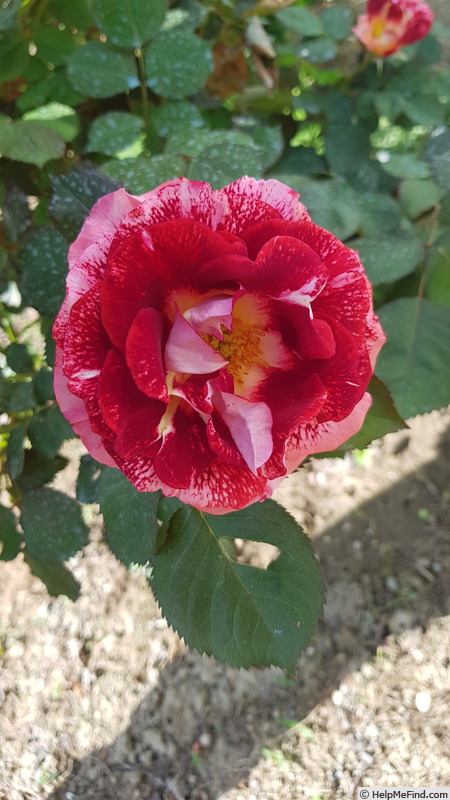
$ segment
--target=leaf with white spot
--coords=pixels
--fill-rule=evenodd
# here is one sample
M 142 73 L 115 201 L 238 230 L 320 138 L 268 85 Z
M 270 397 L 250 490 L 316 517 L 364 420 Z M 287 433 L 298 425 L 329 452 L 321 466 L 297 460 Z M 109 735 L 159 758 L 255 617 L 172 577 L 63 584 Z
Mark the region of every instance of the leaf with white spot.
M 73 87 L 82 93 L 94 98 L 106 98 L 129 91 L 137 87 L 139 83 L 136 60 L 132 54 L 100 42 L 87 42 L 67 58 L 67 75 Z
M 214 66 L 210 45 L 189 31 L 174 30 L 162 33 L 151 43 L 146 52 L 145 63 L 147 78 L 147 85 L 155 92 L 161 96 L 175 99 L 181 99 L 191 95 L 203 87 Z
M 190 646 L 237 667 L 276 665 L 293 671 L 300 652 L 307 645 L 322 612 L 323 600 L 323 577 L 309 540 L 288 512 L 271 500 L 226 515 L 212 516 L 186 506 L 177 511 L 168 522 L 166 539 L 154 561 L 151 582 L 155 595 L 168 621 Z M 264 569 L 238 563 L 230 554 L 233 537 L 268 543 L 278 548 L 281 554 Z

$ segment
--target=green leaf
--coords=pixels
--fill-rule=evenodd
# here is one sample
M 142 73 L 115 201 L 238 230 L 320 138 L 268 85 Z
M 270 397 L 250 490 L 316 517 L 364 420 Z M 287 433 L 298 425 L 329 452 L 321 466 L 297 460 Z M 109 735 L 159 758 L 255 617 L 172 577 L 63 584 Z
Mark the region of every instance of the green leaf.
M 250 176 L 257 177 L 261 175 L 262 167 L 260 153 L 253 148 L 227 143 L 220 145 L 214 145 L 201 152 L 197 158 L 190 163 L 187 174 L 191 180 L 200 180 L 208 182 L 215 188 L 220 188 L 245 174 Z
M 15 16 L 21 4 L 21 0 L 10 0 L 10 2 L 5 5 L 0 6 L 0 31 L 6 31 L 12 27 L 16 22 Z
M 90 97 L 99 98 L 107 98 L 136 88 L 140 84 L 135 59 L 131 54 L 99 42 L 87 42 L 67 58 L 67 75 L 74 88 L 83 93 L 87 91 Z
M 281 128 L 278 126 L 255 125 L 250 131 L 253 139 L 261 153 L 262 166 L 264 170 L 270 167 L 277 162 L 283 152 L 284 144 Z
M 21 537 L 17 529 L 16 520 L 14 514 L 10 509 L 0 505 L 0 561 L 11 561 L 17 556 L 20 550 L 21 542 Z
M 27 89 L 20 95 L 17 101 L 17 108 L 22 113 L 29 111 L 46 104 L 56 102 L 69 107 L 78 105 L 84 100 L 85 94 L 78 92 L 72 87 L 67 78 L 65 69 L 63 70 L 57 68 L 46 79 L 34 84 L 29 85 Z
M 424 251 L 422 242 L 410 235 L 398 233 L 397 236 L 381 235 L 352 240 L 352 248 L 358 251 L 368 277 L 373 286 L 383 283 L 390 283 L 412 272 L 423 259 Z
M 372 404 L 359 431 L 339 448 L 334 455 L 340 455 L 345 452 L 357 449 L 364 449 L 373 441 L 389 433 L 408 427 L 396 409 L 391 396 L 386 386 L 374 375 L 368 385 L 368 390 L 372 398 Z M 333 456 L 329 452 L 328 457 Z
M 20 522 L 24 533 L 25 542 L 28 553 L 33 557 L 42 561 L 57 562 L 64 562 L 86 545 L 88 538 L 88 531 L 81 514 L 81 509 L 78 503 L 70 497 L 60 492 L 47 488 L 40 488 L 26 492 L 23 497 Z
M 49 459 L 32 449 L 25 451 L 24 465 L 21 474 L 16 480 L 19 489 L 23 492 L 40 487 L 52 481 L 55 475 L 67 466 L 68 460 L 60 456 Z
M 186 169 L 186 162 L 179 155 L 162 155 L 152 156 L 142 155 L 135 159 L 124 159 L 111 161 L 101 167 L 101 172 L 116 180 L 119 184 L 123 185 L 128 192 L 139 195 L 147 192 L 165 182 L 174 178 L 183 176 Z
M 4 378 L 1 370 L 0 373 L 0 414 L 3 414 L 7 409 L 9 402 L 11 391 L 14 384 Z
M 323 598 L 323 583 L 320 569 L 308 539 L 291 516 L 272 500 L 224 516 L 210 516 L 188 506 L 178 510 L 169 523 L 167 540 L 154 561 L 151 583 L 157 600 L 168 621 L 190 646 L 237 667 L 276 665 L 293 671 L 300 652 L 308 643 L 322 610 Z M 265 570 L 238 563 L 230 557 L 228 543 L 234 537 L 269 543 L 279 548 L 280 554 Z
M 176 512 L 185 505 L 176 497 L 169 497 L 161 496 L 159 502 L 157 512 L 157 516 L 159 520 L 163 523 L 167 523 Z
M 60 158 L 65 152 L 65 142 L 59 134 L 38 122 L 20 120 L 14 123 L 2 125 L 0 129 L 0 151 L 3 156 L 12 160 L 33 164 L 42 167 L 50 160 Z
M 357 172 L 361 165 L 368 160 L 371 148 L 369 134 L 365 129 L 360 126 L 331 123 L 327 127 L 325 134 L 326 156 L 332 172 L 339 175 L 351 175 Z
M 403 111 L 413 123 L 420 125 L 425 123 L 429 125 L 439 125 L 445 117 L 445 106 L 439 102 L 439 98 L 427 95 L 422 95 L 416 92 L 414 95 L 408 98 L 403 96 L 401 99 L 401 106 Z
M 151 109 L 150 116 L 151 122 L 158 134 L 164 137 L 176 132 L 181 128 L 199 128 L 204 126 L 205 122 L 200 112 L 193 103 L 186 101 L 175 101 L 173 102 L 167 102 Z
M 316 39 L 310 39 L 302 41 L 296 52 L 299 58 L 314 63 L 322 63 L 333 59 L 337 54 L 337 47 L 334 41 L 324 37 Z
M 26 346 L 17 342 L 13 342 L 6 349 L 5 353 L 8 366 L 16 373 L 27 373 L 32 371 L 33 367 L 33 358 Z
M 421 179 L 430 177 L 430 166 L 425 162 L 419 160 L 415 154 L 411 153 L 399 153 L 383 151 L 383 160 L 380 159 L 384 170 L 389 174 L 399 178 L 406 178 Z
M 80 165 L 65 175 L 52 176 L 51 181 L 53 190 L 49 205 L 49 212 L 62 234 L 70 240 L 74 240 L 78 234 L 93 205 L 102 196 L 119 188 L 119 184 L 95 170 L 91 165 L 85 163 Z
M 387 342 L 382 349 L 377 362 L 377 374 L 390 390 L 396 406 L 402 417 L 406 419 L 448 405 L 450 401 L 450 375 L 448 345 L 450 338 L 450 309 L 420 298 L 400 298 L 382 307 L 378 312 L 381 324 L 387 337 Z
M 64 565 L 56 563 L 50 563 L 36 559 L 28 553 L 25 553 L 24 560 L 28 565 L 32 574 L 43 582 L 50 596 L 55 597 L 61 595 L 67 596 L 70 600 L 75 601 L 79 595 L 81 586 L 74 576 Z
M 401 211 L 399 206 L 391 196 L 385 194 L 364 192 L 361 199 L 360 218 L 360 228 L 366 236 L 375 237 L 392 233 L 399 230 L 401 222 Z
M 75 110 L 69 106 L 56 102 L 51 102 L 47 104 L 26 112 L 23 117 L 23 120 L 39 122 L 58 133 L 66 142 L 71 142 L 78 134 L 80 130 L 80 124 L 78 116 Z
M 95 23 L 101 32 L 106 35 L 108 39 L 115 44 L 125 48 L 138 48 L 155 36 L 163 22 L 166 12 L 167 4 L 166 0 L 152 0 L 149 4 L 148 0 L 107 0 L 94 0 L 93 6 Z
M 169 137 L 166 146 L 166 153 L 173 153 L 182 154 L 189 158 L 195 158 L 208 148 L 213 146 L 217 146 L 221 147 L 226 145 L 250 147 L 257 151 L 257 147 L 249 135 L 240 131 L 200 129 L 192 130 L 189 128 L 180 128 Z
M 276 14 L 276 18 L 282 22 L 286 27 L 303 35 L 312 37 L 319 36 L 323 33 L 323 26 L 321 20 L 316 16 L 304 8 L 297 6 L 291 6 L 291 7 L 283 9 Z
M 289 176 L 296 175 L 302 175 L 304 176 L 326 174 L 327 170 L 324 159 L 317 155 L 313 148 L 304 146 L 299 147 L 292 147 L 285 151 L 277 165 L 276 169 L 276 173 L 283 174 L 288 182 Z M 270 171 L 269 176 L 275 175 L 275 172 Z
M 30 214 L 26 194 L 17 187 L 14 186 L 7 190 L 6 189 L 2 204 L 3 226 L 7 237 L 10 243 L 15 244 L 19 241 L 22 235 L 31 223 Z
M 30 60 L 27 41 L 16 32 L 12 32 L 0 42 L 0 83 L 16 80 L 22 76 Z
M 53 371 L 46 366 L 43 366 L 37 374 L 34 381 L 34 387 L 36 398 L 41 405 L 46 403 L 54 398 L 53 379 Z
M 65 296 L 65 281 L 67 273 L 67 257 L 68 247 L 67 242 L 61 234 L 53 228 L 46 228 L 42 227 L 31 230 L 24 236 L 22 246 L 19 252 L 19 264 L 22 276 L 20 286 L 24 302 L 33 307 L 43 315 L 55 316 L 59 309 Z
M 88 454 L 81 456 L 79 470 L 76 483 L 76 497 L 80 502 L 89 504 L 99 502 L 99 498 L 100 478 L 103 466 Z
M 92 124 L 89 130 L 86 151 L 93 151 L 120 158 L 121 153 L 140 142 L 142 151 L 143 145 L 143 131 L 144 123 L 142 118 L 126 112 L 112 111 L 98 117 Z
M 320 180 L 313 180 L 301 177 L 273 175 L 300 192 L 301 200 L 306 206 L 314 223 L 330 231 L 340 239 L 344 240 L 355 234 L 359 227 L 361 202 L 358 194 L 342 179 Z
M 7 445 L 7 467 L 11 480 L 15 480 L 22 472 L 24 465 L 24 456 L 25 440 L 27 429 L 27 424 L 20 424 L 13 428 L 9 433 Z
M 179 26 L 184 30 L 196 31 L 200 25 L 208 14 L 208 9 L 195 0 L 178 0 L 176 8 L 171 8 L 167 13 L 161 30 L 169 30 Z
M 424 151 L 424 157 L 430 162 L 432 172 L 437 184 L 445 190 L 450 191 L 450 129 L 440 127 L 434 131 L 426 143 Z
M 64 441 L 75 437 L 74 431 L 63 415 L 59 408 L 54 407 L 47 410 L 41 411 L 33 415 L 28 428 L 28 435 L 33 446 L 37 451 L 48 458 L 53 458 L 56 454 Z
M 68 28 L 75 28 L 81 30 L 86 30 L 93 25 L 92 14 L 90 6 L 92 0 L 73 0 L 69 3 L 65 0 L 51 0 L 50 7 L 60 23 L 64 24 Z
M 400 203 L 408 216 L 413 219 L 418 217 L 435 206 L 439 201 L 443 194 L 443 190 L 431 180 L 408 179 L 401 182 L 399 190 L 399 195 Z
M 434 246 L 430 249 L 426 274 L 425 295 L 428 299 L 440 305 L 450 307 L 450 231 L 447 231 L 435 241 Z
M 36 401 L 33 389 L 33 383 L 31 380 L 27 380 L 12 384 L 9 394 L 8 406 L 7 411 L 10 413 L 17 413 L 29 410 L 35 407 Z
M 159 493 L 138 492 L 135 488 L 119 470 L 104 469 L 100 478 L 100 509 L 104 518 L 106 529 L 106 537 L 109 547 L 117 558 L 129 568 L 134 564 L 142 565 L 148 563 L 153 558 L 158 527 L 156 514 L 160 497 Z
M 49 62 L 55 66 L 64 65 L 69 54 L 74 52 L 77 46 L 74 36 L 65 30 L 60 30 L 54 27 L 50 28 L 46 28 L 40 27 L 34 35 L 34 42 L 37 48 L 38 57 L 45 62 Z
M 145 58 L 145 64 L 147 76 L 147 85 L 160 96 L 176 99 L 180 99 L 193 94 L 198 90 L 203 87 L 214 66 L 213 58 L 209 44 L 188 31 L 173 30 L 159 35 L 148 47 Z
M 339 41 L 344 39 L 351 34 L 352 28 L 353 18 L 351 10 L 347 8 L 340 8 L 336 6 L 325 9 L 321 17 L 324 33 L 331 38 Z

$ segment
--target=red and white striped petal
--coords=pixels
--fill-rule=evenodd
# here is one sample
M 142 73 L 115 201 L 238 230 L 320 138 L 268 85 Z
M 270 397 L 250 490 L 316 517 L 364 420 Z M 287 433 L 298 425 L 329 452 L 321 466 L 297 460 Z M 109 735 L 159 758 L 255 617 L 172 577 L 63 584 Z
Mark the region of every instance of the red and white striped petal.
M 347 417 L 337 422 L 329 421 L 321 423 L 313 421 L 300 427 L 297 431 L 293 432 L 287 442 L 285 459 L 288 473 L 292 473 L 308 455 L 325 452 L 330 452 L 336 449 L 359 431 L 372 401 L 370 394 L 365 393 L 361 399 L 352 410 Z
M 119 225 L 128 213 L 140 205 L 140 199 L 129 194 L 122 188 L 99 199 L 93 207 L 84 223 L 78 236 L 69 249 L 68 259 L 70 267 L 81 257 L 86 249 L 106 236 L 111 241 Z
M 262 293 L 267 296 L 281 299 L 285 302 L 307 306 L 325 287 L 328 277 L 328 271 L 323 264 L 321 258 L 304 242 L 289 236 L 276 236 L 262 247 L 255 262 L 255 268 L 251 275 L 245 275 L 245 288 Z
M 247 228 L 259 221 L 274 218 L 296 221 L 310 218 L 305 208 L 299 201 L 297 193 L 284 184 L 274 179 L 266 180 L 259 180 L 246 176 L 215 193 L 225 203 L 225 212 L 221 221 L 221 227 L 239 235 Z
M 191 413 L 189 409 L 179 404 L 176 408 L 167 431 L 163 435 L 162 445 L 154 459 L 154 468 L 156 473 L 163 482 L 176 489 L 184 489 L 191 485 L 196 476 L 201 473 L 211 464 L 215 457 L 210 448 L 207 441 L 205 423 L 198 414 Z
M 152 308 L 145 308 L 138 312 L 130 328 L 126 342 L 126 361 L 138 389 L 150 398 L 154 398 L 169 403 L 169 396 L 163 362 L 163 335 L 165 324 L 165 318 L 163 314 Z
M 69 390 L 80 397 L 91 396 L 92 392 L 92 383 L 96 384 L 99 375 L 108 353 L 111 347 L 111 343 L 102 325 L 100 315 L 100 295 L 101 283 L 99 282 L 74 304 L 71 311 L 64 341 L 64 359 L 63 364 L 64 372 L 69 379 Z

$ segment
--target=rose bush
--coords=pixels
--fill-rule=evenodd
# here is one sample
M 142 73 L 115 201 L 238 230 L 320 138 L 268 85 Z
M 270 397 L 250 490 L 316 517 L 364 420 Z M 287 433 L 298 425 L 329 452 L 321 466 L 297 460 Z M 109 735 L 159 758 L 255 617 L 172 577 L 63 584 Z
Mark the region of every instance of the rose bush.
M 173 180 L 138 198 L 121 189 L 98 200 L 70 249 L 66 298 L 53 327 L 57 346 L 55 390 L 61 409 L 94 457 L 105 464 L 119 467 L 140 491 L 158 490 L 208 512 L 226 513 L 270 496 L 282 477 L 292 472 L 308 454 L 334 449 L 359 430 L 371 400 L 366 390 L 384 336 L 372 309 L 371 288 L 356 252 L 344 246 L 336 237 L 311 222 L 295 191 L 275 180 L 263 181 L 245 177 L 216 192 L 208 184 L 184 179 Z
M 429 6 L 421 0 L 369 0 L 366 13 L 357 17 L 357 24 L 353 28 L 354 33 L 370 52 L 378 56 L 386 57 L 395 53 L 403 46 L 412 44 L 427 36 L 431 29 L 434 18 L 433 12 Z

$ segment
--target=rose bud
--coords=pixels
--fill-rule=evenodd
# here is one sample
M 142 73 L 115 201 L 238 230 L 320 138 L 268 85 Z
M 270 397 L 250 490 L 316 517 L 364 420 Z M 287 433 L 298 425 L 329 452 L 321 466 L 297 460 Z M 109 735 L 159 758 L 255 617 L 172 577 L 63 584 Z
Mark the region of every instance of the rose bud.
M 138 198 L 121 189 L 100 199 L 90 213 L 76 241 L 70 247 L 66 297 L 53 328 L 56 342 L 55 390 L 60 407 L 92 455 L 104 464 L 119 468 L 140 491 L 161 491 L 212 514 L 233 511 L 270 496 L 282 477 L 292 472 L 309 454 L 333 450 L 359 430 L 371 401 L 366 389 L 384 337 L 372 307 L 371 288 L 356 252 L 343 245 L 335 236 L 312 223 L 296 192 L 279 182 L 245 177 L 216 192 L 208 184 L 184 179 L 172 180 Z
M 415 43 L 427 36 L 432 26 L 434 18 L 433 12 L 429 6 L 421 0 L 369 0 L 366 13 L 358 16 L 356 26 L 352 29 L 357 37 L 371 53 L 377 56 L 387 57 L 398 51 L 401 47 Z

